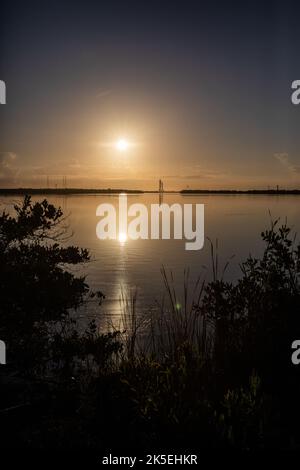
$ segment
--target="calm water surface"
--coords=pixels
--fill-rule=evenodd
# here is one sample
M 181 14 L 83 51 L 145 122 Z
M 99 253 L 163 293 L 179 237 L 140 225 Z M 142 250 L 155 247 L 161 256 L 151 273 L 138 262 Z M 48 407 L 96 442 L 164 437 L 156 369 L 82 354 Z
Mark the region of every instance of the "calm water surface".
M 47 196 L 48 200 L 57 206 L 61 206 L 65 213 L 69 215 L 69 225 L 74 234 L 70 243 L 90 249 L 93 261 L 86 265 L 83 270 L 87 277 L 87 281 L 92 288 L 101 290 L 107 297 L 100 308 L 94 304 L 90 305 L 88 310 L 80 314 L 82 318 L 97 317 L 104 324 L 110 318 L 116 325 L 121 311 L 120 299 L 122 291 L 127 295 L 137 290 L 139 311 L 143 313 L 162 301 L 165 291 L 160 270 L 162 266 L 173 273 L 174 285 L 179 297 L 183 290 L 183 272 L 188 267 L 191 290 L 200 276 L 211 279 L 211 268 L 210 245 L 206 238 L 203 250 L 197 251 L 186 251 L 184 240 L 128 240 L 124 243 L 110 240 L 99 240 L 96 236 L 96 226 L 99 219 L 96 215 L 96 207 L 102 203 L 111 203 L 118 207 L 118 195 L 75 195 L 73 196 Z M 295 231 L 300 231 L 300 197 L 291 195 L 281 196 L 253 195 L 212 195 L 182 196 L 178 194 L 166 194 L 162 202 L 170 204 L 200 203 L 205 205 L 205 236 L 214 241 L 218 238 L 218 250 L 220 271 L 228 259 L 234 255 L 225 274 L 225 279 L 234 281 L 240 274 L 239 263 L 250 254 L 258 256 L 262 253 L 263 244 L 260 239 L 260 233 L 270 226 L 270 211 L 273 219 L 280 217 L 284 222 L 286 218 Z M 152 203 L 158 204 L 158 194 L 128 195 L 128 205 L 138 202 L 148 206 Z M 17 198 L 1 197 L 1 207 L 9 207 Z M 43 199 L 35 196 L 34 200 Z

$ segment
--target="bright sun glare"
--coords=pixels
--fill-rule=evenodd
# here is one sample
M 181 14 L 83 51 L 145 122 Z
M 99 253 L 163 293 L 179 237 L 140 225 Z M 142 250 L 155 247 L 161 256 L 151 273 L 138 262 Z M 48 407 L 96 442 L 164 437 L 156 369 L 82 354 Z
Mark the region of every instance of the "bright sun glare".
M 129 142 L 125 139 L 124 138 L 120 138 L 116 143 L 116 149 L 121 152 L 123 152 L 127 150 L 129 146 Z
M 127 240 L 127 234 L 123 232 L 119 233 L 119 242 L 122 244 L 126 242 Z

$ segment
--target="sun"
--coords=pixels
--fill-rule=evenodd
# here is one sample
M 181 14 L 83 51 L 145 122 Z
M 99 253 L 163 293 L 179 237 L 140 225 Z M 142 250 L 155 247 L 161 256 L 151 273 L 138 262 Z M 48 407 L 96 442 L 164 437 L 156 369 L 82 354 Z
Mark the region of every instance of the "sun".
M 129 147 L 129 143 L 126 139 L 122 138 L 119 138 L 115 144 L 116 149 L 121 152 L 125 152 L 128 148 Z

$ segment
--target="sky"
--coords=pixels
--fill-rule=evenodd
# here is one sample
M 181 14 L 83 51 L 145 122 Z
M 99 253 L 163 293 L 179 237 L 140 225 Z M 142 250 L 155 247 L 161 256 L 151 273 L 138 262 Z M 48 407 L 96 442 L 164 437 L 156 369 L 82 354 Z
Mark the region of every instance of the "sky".
M 300 188 L 300 152 L 298 124 L 300 120 L 300 107 L 291 103 L 291 82 L 300 78 L 300 48 L 299 7 L 295 1 L 216 1 L 212 2 L 140 1 L 27 1 L 1 2 L 0 79 L 6 81 L 7 103 L 0 106 L 0 187 L 61 187 L 65 175 L 68 187 L 101 188 L 158 189 L 158 178 L 163 178 L 165 189 L 174 190 L 187 188 L 236 189 L 275 187 Z M 121 153 L 114 143 L 123 137 L 130 145 Z

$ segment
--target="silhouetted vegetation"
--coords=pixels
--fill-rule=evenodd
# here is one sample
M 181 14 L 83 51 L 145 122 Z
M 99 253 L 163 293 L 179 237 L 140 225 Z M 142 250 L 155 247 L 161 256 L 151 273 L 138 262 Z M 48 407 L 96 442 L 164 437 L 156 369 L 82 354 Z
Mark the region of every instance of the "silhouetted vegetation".
M 76 310 L 91 299 L 101 302 L 104 296 L 101 292 L 91 292 L 84 278 L 72 274 L 72 266 L 88 262 L 90 253 L 77 247 L 67 246 L 67 234 L 62 212 L 47 202 L 35 203 L 26 197 L 14 216 L 3 213 L 0 219 L 0 251 L 1 263 L 0 286 L 0 337 L 8 344 L 8 364 L 1 367 L 0 415 L 7 434 L 3 446 L 82 448 L 110 449 L 124 447 L 143 449 L 204 449 L 221 448 L 258 449 L 271 447 L 300 448 L 299 369 L 291 363 L 291 343 L 300 336 L 299 297 L 300 249 L 287 226 L 276 222 L 261 236 L 266 244 L 262 259 L 249 258 L 241 264 L 241 276 L 237 283 L 226 282 L 219 274 L 218 261 L 212 245 L 213 282 L 199 282 L 192 299 L 187 275 L 184 284 L 182 298 L 173 290 L 171 277 L 163 270 L 168 300 L 159 310 L 142 319 L 136 310 L 135 298 L 123 299 L 124 315 L 122 330 L 100 334 L 96 322 L 92 322 L 85 332 L 80 332 L 76 324 Z

